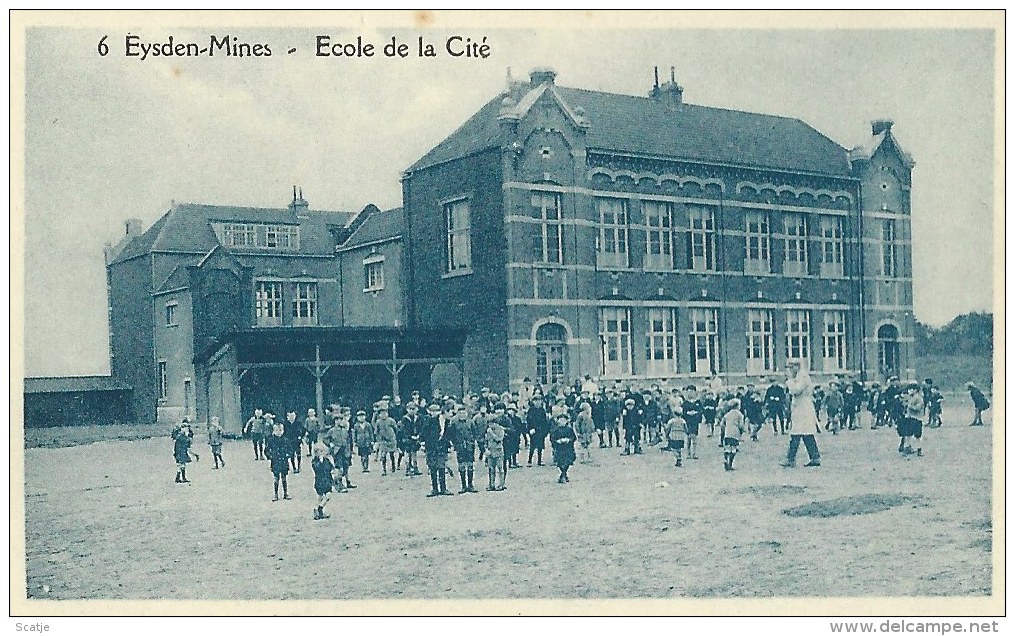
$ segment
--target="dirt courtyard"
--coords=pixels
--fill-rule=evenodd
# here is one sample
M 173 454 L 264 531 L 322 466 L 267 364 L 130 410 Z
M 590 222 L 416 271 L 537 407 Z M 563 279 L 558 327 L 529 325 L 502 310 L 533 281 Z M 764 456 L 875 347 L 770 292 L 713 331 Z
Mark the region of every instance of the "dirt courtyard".
M 754 597 L 985 596 L 991 593 L 991 426 L 969 428 L 964 411 L 947 413 L 945 427 L 926 431 L 926 457 L 900 458 L 894 430 L 863 430 L 818 436 L 822 467 L 780 469 L 788 439 L 764 429 L 759 442 L 745 441 L 733 472 L 724 472 L 716 438 L 701 437 L 700 458 L 675 469 L 671 455 L 649 446 L 641 456 L 621 457 L 617 448 L 593 449 L 594 464 L 573 467 L 570 484 L 558 484 L 554 467 L 524 468 L 509 471 L 506 492 L 487 493 L 485 470 L 476 475 L 480 493 L 427 499 L 427 477 L 382 476 L 378 465 L 365 475 L 353 468 L 354 491 L 333 495 L 328 520 L 312 521 L 313 474 L 306 459 L 302 473 L 290 476 L 291 501 L 272 502 L 268 462 L 255 462 L 248 441 L 227 442 L 223 452 L 228 467 L 212 471 L 211 455 L 200 431 L 194 445 L 202 460 L 187 469 L 193 484 L 175 484 L 171 439 L 109 441 L 74 447 L 25 450 L 27 596 L 37 599 L 198 599 L 727 598 Z

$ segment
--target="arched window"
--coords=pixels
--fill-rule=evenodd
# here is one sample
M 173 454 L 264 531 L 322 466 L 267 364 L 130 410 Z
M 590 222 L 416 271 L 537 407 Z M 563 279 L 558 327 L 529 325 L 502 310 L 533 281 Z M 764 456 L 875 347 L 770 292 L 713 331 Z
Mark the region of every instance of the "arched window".
M 563 325 L 551 322 L 541 325 L 536 332 L 536 373 L 537 381 L 541 384 L 546 385 L 558 380 L 567 380 L 567 331 Z

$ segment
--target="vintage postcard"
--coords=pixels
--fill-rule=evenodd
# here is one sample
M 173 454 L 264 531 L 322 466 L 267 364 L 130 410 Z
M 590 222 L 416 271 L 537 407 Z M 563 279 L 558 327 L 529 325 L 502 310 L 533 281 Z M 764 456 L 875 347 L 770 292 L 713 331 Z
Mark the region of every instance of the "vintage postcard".
M 13 12 L 11 25 L 12 413 L 11 603 L 16 614 L 771 614 L 988 616 L 1004 612 L 1003 303 L 1003 13 L 407 12 Z

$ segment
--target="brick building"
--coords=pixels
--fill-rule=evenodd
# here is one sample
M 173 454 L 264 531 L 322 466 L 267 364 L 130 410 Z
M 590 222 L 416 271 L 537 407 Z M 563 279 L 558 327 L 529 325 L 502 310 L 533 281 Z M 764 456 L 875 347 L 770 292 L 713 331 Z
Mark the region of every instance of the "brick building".
M 177 421 L 185 415 L 203 421 L 209 415 L 219 415 L 227 431 L 238 432 L 243 416 L 258 406 L 278 413 L 290 408 L 317 408 L 341 398 L 363 403 L 381 393 L 399 389 L 399 377 L 414 388 L 429 388 L 429 372 L 435 364 L 458 369 L 462 337 L 454 330 L 429 331 L 404 329 L 400 241 L 403 216 L 400 210 L 381 211 L 372 205 L 357 213 L 312 210 L 297 191 L 287 209 L 176 204 L 144 233 L 138 220 L 127 221 L 126 237 L 106 250 L 112 377 L 133 387 L 133 410 L 140 421 Z
M 720 375 L 735 383 L 782 371 L 789 359 L 803 360 L 816 375 L 854 373 L 877 379 L 894 372 L 912 376 L 913 334 L 910 222 L 911 160 L 892 135 L 890 121 L 874 121 L 869 145 L 848 150 L 798 119 L 686 104 L 675 77 L 640 97 L 561 87 L 551 69 L 536 69 L 528 82 L 508 81 L 508 87 L 402 174 L 408 323 L 412 325 L 468 328 L 464 367 L 469 384 L 504 387 L 527 376 L 538 381 L 583 376 L 642 379 Z

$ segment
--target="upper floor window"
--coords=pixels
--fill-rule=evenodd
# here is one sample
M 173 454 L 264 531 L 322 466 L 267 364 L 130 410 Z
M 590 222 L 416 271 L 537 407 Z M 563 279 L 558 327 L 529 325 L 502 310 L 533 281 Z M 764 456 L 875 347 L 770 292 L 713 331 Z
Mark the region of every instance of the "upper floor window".
M 178 304 L 175 302 L 165 304 L 165 322 L 166 326 L 178 326 L 177 314 Z
M 673 211 L 672 206 L 669 202 L 649 201 L 643 201 L 642 206 L 645 217 L 646 229 L 646 250 L 645 269 L 654 270 L 670 270 L 674 268 L 673 257 Z
M 318 325 L 317 298 L 317 282 L 298 282 L 293 285 L 293 296 L 291 304 L 292 312 L 292 325 Z
M 384 279 L 384 257 L 367 258 L 364 262 L 364 292 L 370 292 L 383 290 L 385 286 Z
M 605 267 L 620 267 L 625 268 L 629 266 L 628 249 L 628 220 L 627 201 L 623 199 L 612 198 L 597 198 L 596 202 L 600 218 L 600 226 L 599 247 L 597 257 L 598 265 Z
M 716 269 L 715 256 L 715 228 L 714 213 L 711 208 L 703 207 L 690 207 L 689 212 L 689 268 L 696 271 L 712 271 Z
M 807 228 L 806 217 L 800 213 L 786 213 L 783 218 L 784 222 L 785 246 L 785 254 L 783 266 L 783 273 L 787 275 L 806 275 L 808 271 L 807 265 L 808 255 Z
M 821 253 L 821 276 L 828 277 L 841 277 L 843 273 L 843 241 L 842 220 L 837 217 L 831 217 L 825 216 L 820 219 Z
M 536 243 L 536 259 L 544 263 L 560 264 L 564 263 L 563 256 L 561 198 L 558 193 L 550 192 L 533 192 L 531 202 L 537 217 L 542 221 Z
M 256 226 L 251 224 L 226 224 L 222 226 L 223 244 L 227 247 L 256 247 Z
M 286 224 L 216 223 L 212 225 L 224 247 L 239 248 L 264 249 L 286 251 L 297 251 L 299 247 L 299 226 Z
M 262 281 L 255 282 L 255 303 L 256 325 L 261 326 L 273 326 L 282 324 L 282 303 L 283 283 L 279 281 Z
M 467 271 L 471 270 L 470 208 L 469 207 L 469 200 L 462 200 L 451 202 L 444 205 L 444 218 L 446 234 L 444 269 L 446 273 Z
M 754 273 L 770 273 L 770 226 L 767 212 L 753 211 L 746 214 L 746 249 L 745 272 Z
M 892 277 L 897 276 L 897 257 L 895 241 L 897 240 L 895 219 L 884 219 L 882 222 L 882 230 L 881 241 L 882 263 L 881 272 L 883 276 L 888 276 Z

